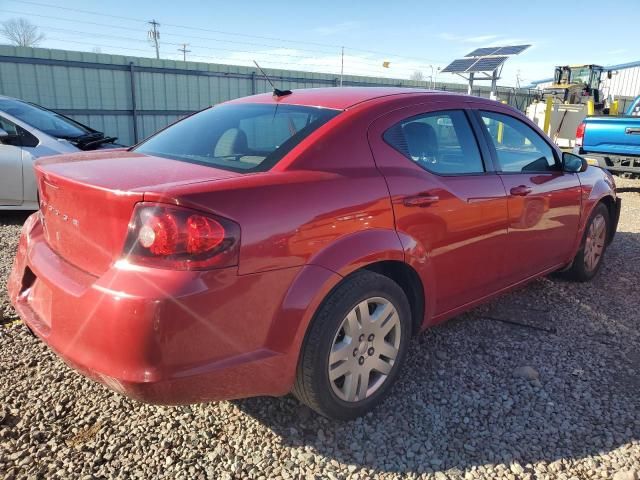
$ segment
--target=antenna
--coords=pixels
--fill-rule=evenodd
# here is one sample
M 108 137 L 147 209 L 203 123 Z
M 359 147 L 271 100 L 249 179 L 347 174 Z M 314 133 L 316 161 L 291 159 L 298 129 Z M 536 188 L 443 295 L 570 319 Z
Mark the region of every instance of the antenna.
M 289 95 L 293 92 L 290 90 L 281 90 L 277 89 L 271 80 L 264 71 L 254 59 L 253 61 L 254 63 L 271 86 L 273 89 L 273 95 L 279 97 Z

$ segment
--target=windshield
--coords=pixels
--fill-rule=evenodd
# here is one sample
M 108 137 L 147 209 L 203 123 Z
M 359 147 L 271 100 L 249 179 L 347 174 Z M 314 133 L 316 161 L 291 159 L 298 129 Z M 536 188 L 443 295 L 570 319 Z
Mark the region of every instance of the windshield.
M 134 149 L 137 152 L 208 165 L 237 172 L 265 171 L 269 169 L 305 137 L 339 113 L 338 110 L 304 106 L 263 104 L 225 104 L 208 109 L 193 115 L 158 133 Z
M 589 84 L 591 79 L 590 78 L 591 74 L 590 73 L 590 69 L 586 67 L 581 67 L 577 68 L 571 68 L 571 79 L 572 83 L 578 83 Z
M 59 138 L 72 139 L 94 132 L 70 119 L 51 111 L 35 105 L 19 101 L 8 99 L 0 99 L 0 110 L 54 137 Z

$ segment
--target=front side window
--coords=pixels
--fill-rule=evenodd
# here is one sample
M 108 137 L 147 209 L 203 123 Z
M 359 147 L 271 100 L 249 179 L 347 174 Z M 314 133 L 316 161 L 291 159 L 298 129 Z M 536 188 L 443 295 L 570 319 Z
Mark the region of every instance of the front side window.
M 557 170 L 557 164 L 553 150 L 549 144 L 543 140 L 541 136 L 523 122 L 513 117 L 493 112 L 480 112 L 483 123 L 489 134 L 492 143 L 495 148 L 501 172 L 519 173 L 552 171 Z
M 475 137 L 464 112 L 459 110 L 453 110 L 430 113 L 409 118 L 395 125 L 384 133 L 384 140 L 390 145 L 425 170 L 441 175 L 472 174 L 479 174 L 484 172 L 484 167 Z
M 132 150 L 137 152 L 206 165 L 242 173 L 268 170 L 296 145 L 311 133 L 340 112 L 336 110 L 316 107 L 270 104 L 224 104 L 203 111 L 186 118 L 158 133 Z

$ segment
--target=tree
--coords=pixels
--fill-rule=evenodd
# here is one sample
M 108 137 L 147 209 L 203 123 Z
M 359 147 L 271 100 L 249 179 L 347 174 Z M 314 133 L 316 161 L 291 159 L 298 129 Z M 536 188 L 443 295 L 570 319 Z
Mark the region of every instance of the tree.
M 44 40 L 45 36 L 38 29 L 38 27 L 29 22 L 27 19 L 21 18 L 15 18 L 5 21 L 0 24 L 0 34 L 9 40 L 14 46 L 34 47 Z
M 417 81 L 424 81 L 424 75 L 421 71 L 417 70 L 410 75 L 410 80 Z

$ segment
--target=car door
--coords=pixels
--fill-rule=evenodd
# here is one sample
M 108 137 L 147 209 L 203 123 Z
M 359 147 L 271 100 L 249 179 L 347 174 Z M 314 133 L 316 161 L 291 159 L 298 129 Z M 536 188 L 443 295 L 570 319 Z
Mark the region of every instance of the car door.
M 22 150 L 19 138 L 13 138 L 0 143 L 0 205 L 20 205 L 23 201 L 22 155 Z M 0 128 L 4 130 L 11 135 L 18 135 L 18 127 L 12 122 L 1 116 L 0 117 Z
M 406 253 L 406 259 L 419 273 L 428 293 L 427 312 L 430 318 L 441 316 L 457 308 L 495 292 L 505 285 L 503 269 L 507 230 L 507 212 L 506 195 L 501 180 L 487 167 L 488 152 L 478 144 L 464 102 L 437 102 L 397 110 L 375 121 L 369 129 L 369 139 L 377 166 L 386 179 L 392 200 L 397 230 Z
M 504 112 L 482 110 L 477 112 L 486 135 L 498 171 L 508 196 L 509 224 L 509 244 L 508 251 L 511 278 L 515 281 L 537 274 L 570 261 L 570 256 L 578 230 L 581 200 L 581 188 L 578 174 L 562 172 L 560 159 L 550 142 L 524 121 Z

